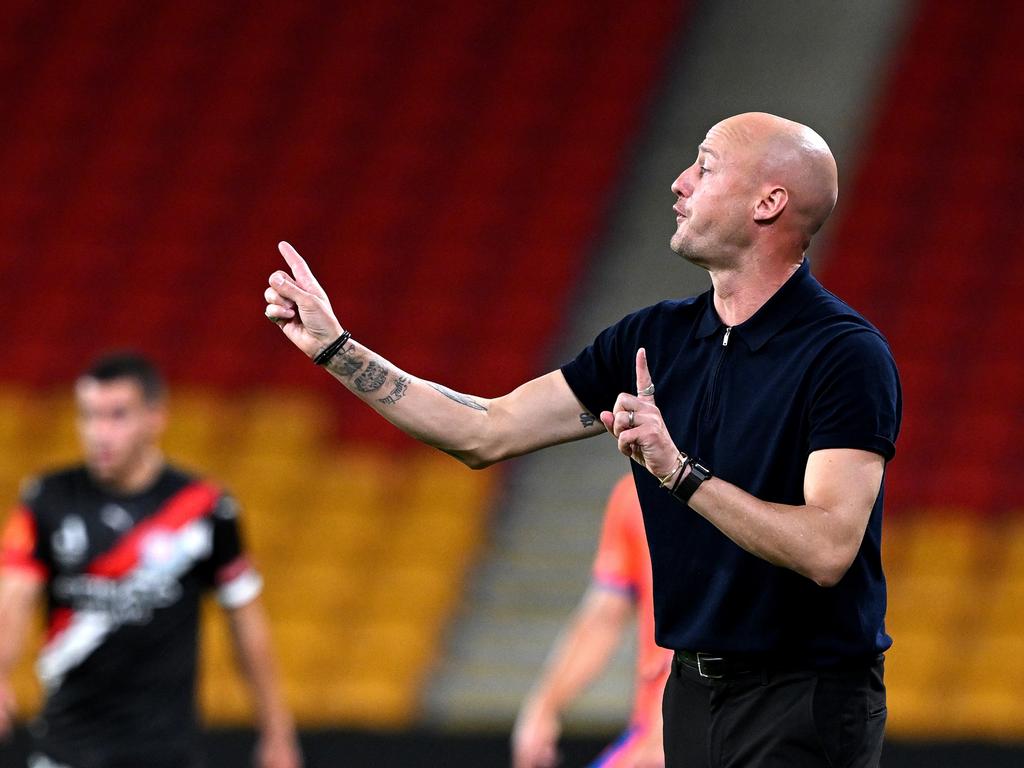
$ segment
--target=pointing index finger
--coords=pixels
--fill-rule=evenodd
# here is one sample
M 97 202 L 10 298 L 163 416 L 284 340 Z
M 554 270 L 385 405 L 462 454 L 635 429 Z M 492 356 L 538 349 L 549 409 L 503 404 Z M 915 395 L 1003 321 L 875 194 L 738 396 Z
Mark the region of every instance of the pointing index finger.
M 307 290 L 314 290 L 319 288 L 319 284 L 303 258 L 291 244 L 286 241 L 280 241 L 278 247 L 280 252 L 291 270 L 297 284 L 301 287 Z
M 652 386 L 652 379 L 649 371 L 645 347 L 638 348 L 636 359 L 636 371 L 637 393 L 638 398 L 643 402 L 654 403 L 654 395 L 644 395 L 642 392 Z

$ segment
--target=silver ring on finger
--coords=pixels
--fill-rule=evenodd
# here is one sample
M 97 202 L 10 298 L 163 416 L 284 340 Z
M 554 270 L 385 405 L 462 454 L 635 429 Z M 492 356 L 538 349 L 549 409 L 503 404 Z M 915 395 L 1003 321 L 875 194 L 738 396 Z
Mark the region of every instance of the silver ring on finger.
M 655 390 L 653 382 L 646 387 L 638 392 L 639 395 L 646 396 L 651 396 L 654 394 Z
M 628 419 L 628 426 L 631 430 L 635 425 L 635 411 L 631 410 L 630 409 Z

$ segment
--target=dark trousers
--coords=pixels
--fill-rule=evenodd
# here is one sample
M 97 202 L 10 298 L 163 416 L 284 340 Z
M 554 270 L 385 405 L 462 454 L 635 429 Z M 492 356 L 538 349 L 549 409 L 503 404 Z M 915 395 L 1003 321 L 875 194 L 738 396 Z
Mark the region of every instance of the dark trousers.
M 881 755 L 886 716 L 882 657 L 876 660 L 822 670 L 774 671 L 768 669 L 716 679 L 707 678 L 677 658 L 666 686 L 663 704 L 666 768 L 877 768 Z

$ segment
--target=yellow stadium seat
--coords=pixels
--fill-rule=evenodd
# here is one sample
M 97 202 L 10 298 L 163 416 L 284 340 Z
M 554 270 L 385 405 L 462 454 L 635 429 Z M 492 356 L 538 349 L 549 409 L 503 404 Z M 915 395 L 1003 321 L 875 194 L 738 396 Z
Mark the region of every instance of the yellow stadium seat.
M 886 657 L 886 666 L 885 673 L 891 687 L 899 688 L 906 687 L 928 688 L 941 679 L 944 659 L 948 658 L 951 640 L 925 628 L 921 628 L 916 631 L 909 630 L 900 632 L 893 631 L 894 642 Z
M 424 626 L 413 618 L 392 611 L 390 616 L 366 622 L 354 630 L 351 636 L 352 640 L 349 650 L 351 664 L 355 674 L 365 676 L 371 674 L 404 680 L 415 690 L 419 682 L 418 675 L 425 660 L 432 655 L 436 639 L 431 632 L 424 632 Z
M 948 718 L 947 700 L 938 698 L 933 691 L 917 687 L 902 687 L 889 684 L 887 692 L 888 717 L 886 725 L 887 735 L 898 738 L 911 739 L 933 738 L 943 730 Z
M 422 454 L 410 466 L 405 489 L 411 501 L 423 499 L 433 504 L 443 504 L 451 508 L 459 510 L 478 507 L 483 500 L 498 470 L 479 472 L 468 469 L 452 459 L 436 452 Z
M 229 419 L 231 404 L 223 399 L 201 390 L 174 390 L 169 399 L 169 420 L 164 445 L 168 455 L 181 462 L 196 462 L 205 465 L 213 456 L 218 454 L 225 437 L 224 425 Z
M 318 560 L 304 562 L 282 563 L 272 570 L 269 566 L 264 568 L 265 578 L 264 597 L 272 614 L 296 619 L 317 621 L 328 624 L 338 621 L 339 617 L 349 617 L 361 604 L 367 590 L 365 570 Z
M 1021 713 L 1024 706 L 1024 695 L 1020 690 L 1001 685 L 993 685 L 982 687 L 973 687 L 960 693 L 955 700 L 955 706 L 951 707 L 952 715 L 948 735 L 964 739 L 996 739 L 1019 738 L 1024 736 L 1024 718 Z
M 963 646 L 962 660 L 963 672 L 966 678 L 964 687 L 968 690 L 975 688 L 992 690 L 997 689 L 1004 689 L 1015 692 L 1020 706 L 1020 710 L 1024 712 L 1024 632 L 1003 632 L 989 631 L 975 634 L 971 641 Z
M 424 565 L 395 564 L 379 574 L 374 580 L 368 602 L 368 609 L 375 616 L 386 617 L 394 613 L 396 606 L 402 606 L 403 616 L 410 621 L 414 621 L 426 628 L 445 619 L 456 601 L 461 583 L 460 575 L 436 564 Z
M 1024 639 L 1024 574 L 1004 573 L 1001 578 L 995 579 L 993 584 L 985 592 L 985 599 L 981 601 L 983 612 L 984 625 L 989 631 L 997 633 L 1013 633 Z
M 409 725 L 415 712 L 416 695 L 407 685 L 389 678 L 370 676 L 361 676 L 346 679 L 338 683 L 332 684 L 321 681 L 310 681 L 304 688 L 310 698 L 300 703 L 298 711 L 304 723 L 336 725 L 339 721 L 363 727 L 380 728 L 395 728 Z
M 929 574 L 959 576 L 971 572 L 986 554 L 987 526 L 985 521 L 966 511 L 917 515 L 907 534 L 904 557 L 906 570 L 916 575 Z
M 926 568 L 924 573 L 916 570 L 888 580 L 888 600 L 887 623 L 891 632 L 897 633 L 906 629 L 941 631 L 968 615 L 975 608 L 974 599 L 964 588 L 964 577 L 938 573 Z
M 298 393 L 288 393 L 286 397 L 279 392 L 261 392 L 246 396 L 239 405 L 238 416 L 235 426 L 238 443 L 256 446 L 276 445 L 285 447 L 289 450 L 303 450 L 320 442 L 324 435 L 327 422 L 323 416 L 332 412 L 316 398 Z
M 34 401 L 28 393 L 20 388 L 6 384 L 0 391 L 0 444 L 7 445 L 13 445 L 26 437 L 29 429 L 25 422 L 31 421 L 34 408 Z

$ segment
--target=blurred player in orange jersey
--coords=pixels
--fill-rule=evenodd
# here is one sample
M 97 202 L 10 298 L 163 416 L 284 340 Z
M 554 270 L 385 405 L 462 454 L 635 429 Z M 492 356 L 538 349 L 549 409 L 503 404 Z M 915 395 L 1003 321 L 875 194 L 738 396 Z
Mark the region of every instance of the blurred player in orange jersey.
M 196 768 L 202 764 L 201 738 L 196 720 L 195 695 L 200 594 L 214 589 L 228 618 L 240 666 L 253 695 L 262 730 L 255 761 L 256 768 L 299 768 L 301 760 L 291 716 L 285 706 L 276 677 L 267 619 L 258 597 L 263 583 L 246 556 L 239 527 L 237 502 L 215 485 L 166 464 L 158 443 L 166 422 L 164 383 L 152 364 L 137 355 L 114 355 L 97 362 L 78 381 L 75 390 L 84 463 L 27 482 L 21 502 L 9 519 L 0 549 L 0 740 L 11 730 L 15 700 L 9 679 L 35 605 L 45 596 L 49 630 L 36 667 L 47 694 L 43 710 L 30 727 L 35 744 L 28 768 Z
M 639 502 L 631 475 L 619 480 L 609 498 L 594 567 L 592 583 L 570 623 L 554 647 L 542 677 L 522 705 L 512 737 L 513 768 L 550 768 L 558 763 L 557 742 L 560 732 L 560 716 L 579 693 L 603 671 L 631 618 L 636 613 L 638 636 L 634 701 L 629 728 L 592 763 L 590 768 L 662 768 L 665 764 L 662 734 L 661 700 L 672 659 L 672 652 L 655 645 L 651 563 Z

